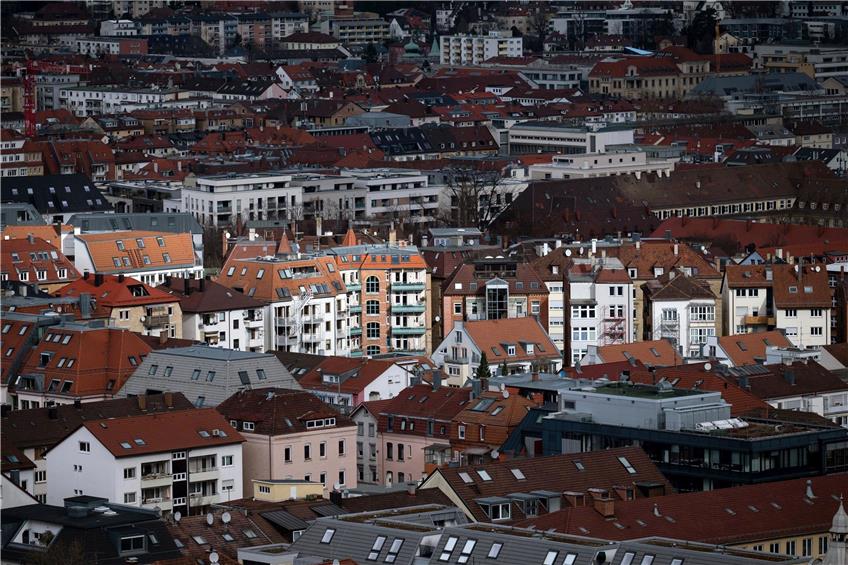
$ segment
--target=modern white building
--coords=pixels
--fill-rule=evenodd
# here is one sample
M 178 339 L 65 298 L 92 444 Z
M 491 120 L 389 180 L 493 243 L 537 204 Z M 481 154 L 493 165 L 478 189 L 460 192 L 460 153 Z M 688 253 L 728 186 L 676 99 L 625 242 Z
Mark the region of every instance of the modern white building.
M 660 177 L 669 177 L 674 169 L 677 158 L 652 159 L 648 158 L 647 153 L 637 149 L 612 149 L 603 153 L 591 154 L 559 155 L 554 156 L 551 163 L 544 163 L 534 164 L 529 167 L 530 178 L 535 180 L 544 179 L 572 179 L 614 176 L 632 174 L 638 179 L 644 174 L 653 173 Z
M 344 170 L 343 174 L 354 178 L 354 187 L 364 191 L 365 212 L 364 217 L 370 219 L 394 219 L 404 216 L 413 222 L 426 222 L 438 213 L 440 196 L 444 187 L 430 185 L 426 174 L 414 170 L 379 168 L 381 169 L 354 169 Z
M 116 85 L 107 86 L 78 86 L 59 89 L 59 99 L 60 107 L 66 108 L 72 112 L 75 116 L 84 117 L 95 115 L 120 113 L 140 107 L 154 106 L 176 100 L 179 90 L 175 88 L 127 88 Z
M 645 320 L 643 337 L 646 341 L 664 339 L 670 341 L 682 356 L 699 357 L 703 355 L 709 338 L 717 335 L 716 320 L 716 297 L 707 284 L 676 271 L 672 271 L 656 280 L 650 281 L 642 285 L 645 304 L 644 313 L 651 318 Z
M 276 172 L 265 172 L 261 173 L 241 174 L 232 173 L 197 177 L 190 175 L 186 178 L 182 192 L 182 211 L 193 214 L 202 225 L 224 226 L 236 223 L 236 217 L 241 217 L 242 221 L 290 219 L 301 219 L 303 211 L 303 190 L 301 186 L 292 186 L 292 175 Z
M 355 184 L 355 178 L 351 175 L 345 173 L 340 175 L 306 172 L 291 172 L 291 186 L 296 187 L 301 187 L 303 195 L 303 218 L 348 219 L 365 218 L 366 210 L 365 196 L 367 191 L 367 187 Z
M 113 20 L 105 20 L 100 23 L 100 35 L 106 37 L 129 37 L 139 35 L 139 30 L 140 26 L 135 21 L 127 19 L 115 19 Z
M 607 151 L 607 146 L 630 144 L 634 144 L 634 129 L 622 126 L 602 127 L 595 129 L 591 129 L 584 127 L 574 127 L 554 122 L 534 121 L 515 124 L 508 131 L 508 147 L 510 155 L 521 154 L 552 153 L 573 154 L 602 153 Z
M 493 31 L 484 36 L 459 35 L 451 36 L 441 36 L 440 41 L 440 63 L 444 65 L 467 64 L 479 65 L 487 60 L 496 57 L 521 57 L 523 53 L 523 37 L 513 37 L 505 32 Z
M 47 504 L 60 505 L 66 497 L 87 495 L 103 497 L 112 502 L 151 509 L 159 507 L 164 513 L 180 512 L 184 515 L 203 514 L 210 505 L 242 498 L 242 437 L 214 408 L 210 408 L 87 421 L 47 452 L 47 472 L 51 479 L 48 485 Z

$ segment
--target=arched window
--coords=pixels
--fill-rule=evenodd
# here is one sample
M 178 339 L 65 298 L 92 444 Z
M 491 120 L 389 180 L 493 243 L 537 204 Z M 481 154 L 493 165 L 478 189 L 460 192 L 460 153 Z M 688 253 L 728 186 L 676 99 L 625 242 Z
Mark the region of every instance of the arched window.
M 379 280 L 376 276 L 371 276 L 366 279 L 366 293 L 378 293 L 380 289 Z
M 380 338 L 380 326 L 379 322 L 369 322 L 366 326 L 366 337 L 370 339 Z
M 368 300 L 366 303 L 366 314 L 371 315 L 375 315 L 379 314 L 379 301 L 375 300 Z

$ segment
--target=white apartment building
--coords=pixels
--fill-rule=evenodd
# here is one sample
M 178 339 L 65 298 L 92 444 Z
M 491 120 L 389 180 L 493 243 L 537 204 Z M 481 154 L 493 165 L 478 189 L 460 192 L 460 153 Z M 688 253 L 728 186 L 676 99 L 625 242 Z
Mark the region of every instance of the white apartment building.
M 440 63 L 444 65 L 470 64 L 478 65 L 494 57 L 521 57 L 523 53 L 523 37 L 512 37 L 506 33 L 498 31 L 493 31 L 485 36 L 474 36 L 466 35 L 444 36 L 440 37 Z
M 100 23 L 100 36 L 105 37 L 130 37 L 139 35 L 139 29 L 140 27 L 138 23 L 127 19 L 116 19 L 114 20 L 105 20 Z
M 425 222 L 437 215 L 439 208 L 439 200 L 443 187 L 430 185 L 426 174 L 414 170 L 382 168 L 378 169 L 353 169 L 343 170 L 342 174 L 354 178 L 354 188 L 363 190 L 365 207 L 364 219 L 393 219 L 406 216 L 411 222 Z
M 308 15 L 304 13 L 284 12 L 274 12 L 269 15 L 271 22 L 271 37 L 275 40 L 281 40 L 286 37 L 295 33 L 304 32 L 308 32 L 309 19 Z
M 39 74 L 35 76 L 37 107 L 40 110 L 45 110 L 62 108 L 61 89 L 78 86 L 80 82 L 80 75 L 76 74 L 72 75 L 56 74 Z
M 826 270 L 818 265 L 775 264 L 771 265 L 730 265 L 726 268 L 722 287 L 725 327 L 725 334 L 736 334 L 775 329 L 780 329 L 796 347 L 813 347 L 831 344 L 831 331 L 832 299 Z
M 128 55 L 132 50 L 134 44 L 136 54 L 147 54 L 146 51 L 142 53 L 141 48 L 143 44 L 143 40 L 129 41 L 125 38 L 115 37 L 89 37 L 76 40 L 76 52 L 87 57 L 97 58 L 103 55 L 117 55 L 122 53 L 122 48 L 126 50 Z
M 595 130 L 583 127 L 573 127 L 553 122 L 544 122 L 533 121 L 516 124 L 508 130 L 508 148 L 510 154 L 532 154 L 548 152 L 571 154 L 604 153 L 610 145 L 634 144 L 634 129 L 620 126 L 612 127 L 603 127 Z
M 166 102 L 176 100 L 179 90 L 175 88 L 148 88 L 140 89 L 123 87 L 116 85 L 110 86 L 80 86 L 63 88 L 59 90 L 59 106 L 69 109 L 75 116 L 84 117 L 95 115 L 121 113 L 127 111 L 129 106 L 140 107 L 161 105 Z
M 303 211 L 303 190 L 301 186 L 292 186 L 292 175 L 278 172 L 264 172 L 262 173 L 240 174 L 232 173 L 197 177 L 190 175 L 186 178 L 182 192 L 182 211 L 192 213 L 203 225 L 220 226 L 234 224 L 239 215 L 243 221 L 289 219 L 301 219 Z
M 356 177 L 346 173 L 335 175 L 316 173 L 292 172 L 291 186 L 301 186 L 303 197 L 303 219 L 320 217 L 327 219 L 364 219 L 366 215 L 366 204 L 365 199 L 367 187 L 361 184 L 355 184 Z
M 203 514 L 210 505 L 242 498 L 242 438 L 215 409 L 210 408 L 87 421 L 47 452 L 47 472 L 50 477 L 47 492 L 47 504 L 61 505 L 66 497 L 88 495 L 106 498 L 111 502 L 150 509 L 158 508 L 167 514 L 178 511 L 184 515 Z
M 344 45 L 366 45 L 370 43 L 380 44 L 390 38 L 389 22 L 377 17 L 367 17 L 360 15 L 353 16 L 331 16 L 320 24 L 320 32 L 334 36 Z
M 716 337 L 716 297 L 707 284 L 674 271 L 658 279 L 646 283 L 642 286 L 645 303 L 645 315 L 650 317 L 644 324 L 644 340 L 668 340 L 683 357 L 699 357 L 703 354 L 709 338 Z
M 530 177 L 535 180 L 544 179 L 572 179 L 602 177 L 632 174 L 638 179 L 644 174 L 653 173 L 661 177 L 669 177 L 673 171 L 675 164 L 679 159 L 649 159 L 644 151 L 624 149 L 620 150 L 614 149 L 606 152 L 595 154 L 555 155 L 551 163 L 532 164 L 529 168 Z

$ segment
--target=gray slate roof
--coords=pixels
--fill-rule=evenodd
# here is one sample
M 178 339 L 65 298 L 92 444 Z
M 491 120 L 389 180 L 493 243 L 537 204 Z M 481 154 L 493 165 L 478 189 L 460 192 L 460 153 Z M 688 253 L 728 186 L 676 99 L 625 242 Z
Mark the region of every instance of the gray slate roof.
M 203 229 L 191 213 L 162 213 L 126 213 L 114 214 L 94 213 L 76 214 L 71 216 L 68 223 L 81 229 L 82 233 L 123 230 L 157 231 L 171 233 L 182 233 L 203 234 Z
M 0 210 L 0 228 L 10 225 L 45 225 L 44 219 L 35 207 L 29 203 L 4 203 Z
M 689 97 L 712 96 L 730 96 L 737 94 L 760 92 L 790 92 L 807 91 L 814 92 L 822 88 L 814 79 L 803 73 L 794 72 L 788 73 L 750 74 L 741 76 L 711 77 L 704 80 L 690 92 Z
M 196 345 L 188 347 L 153 351 L 142 362 L 117 395 L 121 397 L 143 394 L 151 390 L 163 392 L 181 392 L 198 407 L 215 407 L 241 389 L 274 387 L 301 390 L 300 386 L 285 367 L 274 355 Z

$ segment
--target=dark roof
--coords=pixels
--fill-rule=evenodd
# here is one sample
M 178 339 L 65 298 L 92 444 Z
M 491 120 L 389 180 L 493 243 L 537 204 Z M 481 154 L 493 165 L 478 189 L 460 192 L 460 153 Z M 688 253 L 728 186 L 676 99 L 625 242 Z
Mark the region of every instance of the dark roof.
M 488 517 L 476 500 L 487 497 L 503 497 L 515 493 L 529 493 L 533 491 L 574 491 L 584 493 L 593 488 L 610 489 L 615 486 L 626 486 L 641 482 L 657 483 L 665 488 L 665 492 L 672 492 L 672 487 L 643 450 L 637 447 L 627 447 L 601 451 L 499 461 L 473 466 L 439 468 L 422 484 L 422 488 L 439 488 L 428 484 L 436 473 L 440 475 L 478 521 L 489 521 Z M 625 458 L 637 472 L 631 475 L 618 458 Z M 520 470 L 523 479 L 518 478 L 511 469 Z M 492 480 L 483 480 L 482 470 Z M 463 475 L 467 476 L 470 482 L 464 480 Z M 517 518 L 515 510 L 512 517 Z
M 307 431 L 307 421 L 329 418 L 335 418 L 335 429 L 354 425 L 351 419 L 339 413 L 310 392 L 277 388 L 263 388 L 238 392 L 217 406 L 217 410 L 229 420 L 254 422 L 255 426 L 254 433 L 273 436 Z
M 127 398 L 82 403 L 78 406 L 71 404 L 60 405 L 50 408 L 38 408 L 11 411 L 3 416 L 2 423 L 5 439 L 22 449 L 34 447 L 50 447 L 56 444 L 86 421 L 130 416 L 157 412 L 193 409 L 193 406 L 180 391 L 172 394 L 158 394 Z
M 825 392 L 848 391 L 848 384 L 815 361 L 803 362 L 798 361 L 788 365 L 782 364 L 766 365 L 764 373 L 746 376 L 748 390 L 761 399 L 772 399 L 820 394 Z M 742 378 L 737 381 L 743 382 Z
M 699 299 L 708 300 L 717 298 L 708 285 L 707 282 L 674 272 L 670 272 L 662 276 L 657 280 L 648 282 L 642 285 L 643 290 L 650 296 L 651 300 L 660 301 L 688 300 Z
M 191 213 L 147 212 L 149 213 L 122 213 L 118 214 L 106 213 L 95 213 L 75 214 L 69 218 L 68 224 L 80 228 L 82 233 L 103 231 L 124 230 L 156 231 L 160 232 L 179 233 L 189 232 L 198 235 L 203 234 L 203 229 Z
M 5 177 L 0 190 L 3 203 L 13 202 L 30 203 L 42 214 L 64 214 L 112 210 L 111 206 L 101 192 L 87 176 L 80 174 L 19 177 Z
M 263 303 L 244 294 L 230 289 L 216 282 L 196 279 L 186 279 L 179 277 L 169 277 L 159 288 L 179 298 L 182 313 L 201 313 L 216 312 L 243 309 L 263 309 Z

